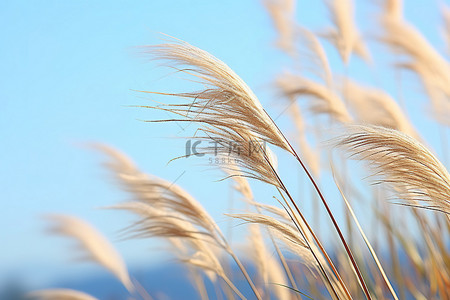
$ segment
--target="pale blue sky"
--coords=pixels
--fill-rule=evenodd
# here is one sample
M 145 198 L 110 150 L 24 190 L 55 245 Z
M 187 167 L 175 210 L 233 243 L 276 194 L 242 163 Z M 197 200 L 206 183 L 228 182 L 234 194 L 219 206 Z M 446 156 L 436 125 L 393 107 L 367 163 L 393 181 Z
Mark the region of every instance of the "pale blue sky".
M 86 265 L 80 266 L 68 262 L 67 243 L 44 234 L 44 223 L 38 216 L 48 212 L 70 213 L 85 218 L 114 240 L 117 230 L 125 226 L 128 219 L 119 213 L 92 209 L 125 200 L 126 196 L 111 184 L 111 179 L 101 167 L 101 156 L 80 146 L 85 142 L 96 141 L 112 145 L 128 154 L 145 170 L 169 180 L 175 180 L 182 172 L 187 171 L 177 182 L 197 197 L 221 224 L 226 224 L 222 214 L 227 207 L 230 194 L 227 183 L 211 183 L 218 175 L 213 172 L 203 172 L 206 168 L 186 160 L 166 165 L 170 159 L 183 154 L 185 141 L 175 138 L 183 135 L 176 125 L 155 125 L 138 121 L 165 116 L 148 110 L 126 107 L 130 105 L 149 103 L 136 90 L 170 91 L 181 87 L 177 76 L 163 77 L 171 71 L 160 67 L 139 53 L 137 46 L 160 43 L 160 32 L 182 39 L 210 52 L 228 64 L 248 83 L 272 115 L 276 116 L 283 108 L 273 91 L 272 80 L 277 73 L 287 68 L 289 60 L 273 47 L 275 36 L 270 19 L 259 1 L 171 1 L 162 1 L 4 1 L 0 2 L 0 31 L 3 42 L 0 48 L 0 130 L 1 146 L 0 173 L 2 208 L 0 212 L 0 281 L 9 276 L 25 276 L 33 285 L 54 278 L 58 274 L 85 270 Z M 406 13 L 440 50 L 445 47 L 438 30 L 441 23 L 437 8 L 427 0 L 407 1 Z M 312 29 L 324 28 L 329 25 L 327 13 L 321 1 L 298 1 L 298 21 Z M 143 260 L 154 261 L 156 256 L 148 248 L 153 244 L 146 242 L 117 242 L 117 246 L 131 265 Z M 391 74 L 371 72 L 367 66 L 356 60 L 349 71 L 351 75 L 394 92 Z M 368 16 L 377 11 L 373 3 L 358 6 L 358 21 L 363 29 L 367 28 Z M 342 66 L 334 51 L 328 46 L 333 71 L 342 72 Z M 433 140 L 437 135 L 433 126 L 425 124 L 418 129 Z M 425 103 L 417 101 L 417 106 L 411 109 L 411 115 L 418 116 Z M 411 98 L 417 97 L 417 86 L 412 84 Z M 357 4 L 374 2 L 357 0 Z

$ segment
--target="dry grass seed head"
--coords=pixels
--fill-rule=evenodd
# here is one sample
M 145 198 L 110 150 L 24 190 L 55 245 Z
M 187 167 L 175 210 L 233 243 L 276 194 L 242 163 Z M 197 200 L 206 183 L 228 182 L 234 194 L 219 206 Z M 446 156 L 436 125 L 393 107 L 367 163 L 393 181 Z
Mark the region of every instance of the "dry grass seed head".
M 358 117 L 360 123 L 376 125 L 390 128 L 398 130 L 419 140 L 418 134 L 395 100 L 386 93 L 384 91 L 364 86 L 348 79 L 341 90 L 346 91 L 347 98 L 350 106 L 355 112 Z
M 443 78 L 437 74 L 433 73 L 430 69 L 423 65 L 416 62 L 409 63 L 401 63 L 396 66 L 405 69 L 410 70 L 418 74 L 423 84 L 426 93 L 431 103 L 431 110 L 430 112 L 434 119 L 443 125 L 450 126 L 450 102 L 448 98 L 450 94 L 450 85 L 446 83 L 445 78 Z
M 376 181 L 386 183 L 395 190 L 399 199 L 405 200 L 407 205 L 417 205 L 450 214 L 450 175 L 442 164 L 424 145 L 410 137 L 398 131 L 376 126 L 353 125 L 348 127 L 349 134 L 341 138 L 337 145 L 343 147 L 354 157 L 368 162 L 374 176 L 380 179 Z
M 283 222 L 276 219 L 270 216 L 257 213 L 246 213 L 244 214 L 229 214 L 229 216 L 248 222 L 252 224 L 258 224 L 266 227 L 273 232 L 275 236 L 282 240 L 284 242 L 291 248 L 295 249 L 295 253 L 300 254 L 301 252 L 301 257 L 306 264 L 316 265 L 316 264 L 307 245 L 305 241 L 302 237 L 297 229 L 290 223 Z
M 321 43 L 315 34 L 308 29 L 304 27 L 299 27 L 297 31 L 300 42 L 301 48 L 299 52 L 304 48 L 307 55 L 303 55 L 302 59 L 307 61 L 311 60 L 315 63 L 314 67 L 314 71 L 318 70 L 320 71 L 314 72 L 318 74 L 330 89 L 332 86 L 332 75 L 331 68 L 328 61 L 327 55 Z
M 217 247 L 223 247 L 215 234 L 198 228 L 182 215 L 171 211 L 165 211 L 160 208 L 156 208 L 147 203 L 137 202 L 126 202 L 110 208 L 129 211 L 139 216 L 139 220 L 128 228 L 129 238 L 150 238 L 154 237 L 163 238 L 171 243 L 176 248 L 171 248 L 181 261 L 188 263 L 192 261 L 198 262 L 200 257 L 204 263 L 209 266 L 206 273 L 211 280 L 215 281 L 216 278 L 210 272 L 213 268 L 217 275 L 221 276 L 225 273 L 217 256 L 218 254 Z M 201 264 L 195 264 L 197 268 Z
M 169 106 L 173 112 L 183 113 L 191 120 L 208 125 L 218 129 L 232 130 L 239 134 L 244 128 L 248 128 L 249 134 L 289 151 L 289 147 L 285 140 L 263 108 L 256 96 L 240 77 L 224 63 L 207 52 L 182 41 L 178 43 L 148 46 L 148 52 L 159 60 L 169 60 L 174 67 L 190 67 L 187 73 L 195 77 L 208 88 L 199 92 L 175 94 L 177 96 L 194 99 L 194 102 Z
M 213 145 L 201 149 L 203 153 L 212 154 L 220 160 L 225 159 L 228 163 L 221 167 L 233 176 L 244 176 L 248 178 L 256 179 L 279 188 L 280 184 L 275 174 L 277 163 L 276 157 L 265 142 L 257 139 L 243 131 L 238 134 L 234 132 L 230 131 L 226 134 L 228 138 L 220 138 L 221 133 L 217 130 L 211 129 L 204 129 L 204 132 L 209 136 L 208 140 L 213 141 Z
M 343 102 L 338 95 L 333 92 L 327 87 L 321 84 L 301 76 L 290 74 L 285 74 L 276 81 L 281 90 L 288 98 L 305 96 L 312 97 L 313 99 L 310 104 L 310 109 L 313 113 L 320 114 L 327 114 L 335 121 L 343 123 L 348 123 L 352 121 L 352 117 L 347 110 Z
M 213 256 L 209 255 L 205 252 L 199 251 L 192 256 L 187 258 L 181 259 L 182 262 L 198 268 L 202 269 L 211 281 L 214 282 L 217 280 L 217 276 L 222 277 L 222 278 L 227 277 L 219 261 L 213 258 Z
M 129 228 L 131 236 L 143 238 L 158 237 L 167 239 L 176 247 L 177 253 L 181 260 L 188 262 L 192 259 L 184 257 L 187 251 L 194 252 L 198 257 L 201 252 L 201 257 L 210 267 L 216 270 L 216 274 L 222 276 L 224 272 L 217 256 L 217 250 L 214 246 L 225 248 L 220 238 L 220 230 L 215 222 L 198 201 L 176 184 L 141 172 L 128 157 L 113 148 L 103 145 L 94 146 L 109 156 L 110 160 L 107 164 L 125 190 L 131 193 L 136 201 L 124 203 L 110 208 L 126 210 L 138 215 L 141 219 Z M 207 269 L 207 274 L 211 280 L 215 280 L 214 276 Z
M 352 0 L 331 0 L 327 2 L 331 16 L 331 18 L 336 28 L 336 39 L 337 47 L 341 56 L 342 60 L 346 63 L 348 63 L 351 53 L 352 53 L 356 37 L 355 27 L 353 24 L 353 18 L 354 9 Z
M 134 199 L 148 204 L 153 207 L 178 214 L 192 223 L 204 228 L 212 234 L 218 227 L 212 218 L 202 206 L 199 202 L 194 199 L 190 194 L 174 183 L 162 179 L 142 172 L 136 167 L 128 157 L 113 148 L 103 145 L 95 145 L 96 148 L 108 155 L 110 160 L 106 164 L 113 172 L 113 174 L 126 191 L 132 193 Z
M 422 36 L 420 32 L 404 19 L 392 18 L 387 15 L 381 17 L 381 23 L 384 29 L 384 35 L 379 38 L 383 42 L 396 52 L 407 56 L 410 60 L 398 65 L 404 66 L 411 70 L 415 71 L 421 78 L 424 83 L 424 86 L 428 89 L 432 86 L 439 88 L 448 98 L 450 95 L 450 65 L 446 59 L 440 55 L 430 43 Z M 443 108 L 448 108 L 448 99 L 438 99 L 446 104 L 439 104 L 438 111 Z M 436 107 L 436 103 L 432 104 Z
M 134 287 L 131 281 L 125 264 L 119 254 L 105 237 L 89 224 L 82 220 L 72 216 L 58 215 L 48 215 L 47 217 L 51 222 L 51 232 L 72 238 L 77 242 L 79 246 L 78 248 L 85 259 L 93 261 L 101 265 L 107 269 L 119 279 L 122 283 L 130 292 L 134 290 Z
M 98 299 L 85 293 L 79 291 L 68 289 L 47 289 L 45 290 L 39 290 L 26 294 L 26 298 L 32 299 L 49 300 L 96 300 Z
M 204 126 L 198 131 L 205 135 L 202 137 L 220 145 L 208 149 L 217 152 L 217 147 L 221 153 L 229 152 L 229 145 L 233 144 L 244 148 L 238 158 L 242 168 L 250 172 L 253 177 L 274 185 L 278 185 L 276 177 L 273 173 L 272 166 L 268 166 L 269 156 L 265 151 L 255 155 L 250 148 L 256 143 L 270 143 L 292 153 L 291 147 L 261 105 L 259 101 L 247 85 L 225 64 L 205 51 L 181 41 L 179 43 L 167 44 L 148 47 L 148 51 L 157 59 L 170 61 L 176 67 L 185 67 L 182 71 L 197 78 L 206 88 L 198 92 L 174 94 L 160 93 L 152 93 L 156 94 L 176 96 L 195 100 L 191 102 L 178 104 L 164 104 L 155 108 L 165 110 L 178 115 L 179 119 L 162 120 L 158 121 L 184 121 L 195 122 Z
M 326 2 L 328 6 L 332 20 L 334 24 L 335 28 L 325 35 L 335 46 L 345 64 L 348 64 L 352 53 L 354 52 L 363 59 L 367 61 L 371 60 L 368 50 L 361 37 L 354 20 L 354 7 L 353 0 L 330 0 Z
M 277 46 L 281 49 L 287 53 L 291 55 L 295 55 L 294 38 L 294 28 L 295 24 L 294 20 L 295 6 L 295 0 L 264 0 L 263 3 L 265 6 L 271 17 L 278 35 Z

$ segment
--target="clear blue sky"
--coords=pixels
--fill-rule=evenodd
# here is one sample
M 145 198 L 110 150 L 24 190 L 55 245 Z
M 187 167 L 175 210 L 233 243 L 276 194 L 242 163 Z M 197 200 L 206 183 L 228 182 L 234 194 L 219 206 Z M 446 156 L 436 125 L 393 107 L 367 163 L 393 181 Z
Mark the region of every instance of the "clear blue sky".
M 71 213 L 88 220 L 113 240 L 117 237 L 116 232 L 127 224 L 128 219 L 119 213 L 94 209 L 126 200 L 126 195 L 113 186 L 110 177 L 101 167 L 101 156 L 81 146 L 83 142 L 95 141 L 107 143 L 127 153 L 145 170 L 171 181 L 187 171 L 177 182 L 197 197 L 222 225 L 227 224 L 222 214 L 227 207 L 230 194 L 227 183 L 210 183 L 217 178 L 217 173 L 204 171 L 206 167 L 197 167 L 195 162 L 183 161 L 166 165 L 170 159 L 183 154 L 184 141 L 176 138 L 182 135 L 177 126 L 154 125 L 138 121 L 162 116 L 152 111 L 127 107 L 127 105 L 146 105 L 148 101 L 133 90 L 169 91 L 180 88 L 178 77 L 164 78 L 170 71 L 159 67 L 140 54 L 136 46 L 160 43 L 160 32 L 182 39 L 210 52 L 228 64 L 248 83 L 273 116 L 284 109 L 274 97 L 272 81 L 277 73 L 288 67 L 289 61 L 273 45 L 275 35 L 270 19 L 259 1 L 201 1 L 164 1 L 1 1 L 0 6 L 0 31 L 2 39 L 0 50 L 0 157 L 1 206 L 0 215 L 0 282 L 11 276 L 24 277 L 35 285 L 63 273 L 85 270 L 86 265 L 78 266 L 68 261 L 67 244 L 44 233 L 45 224 L 38 216 L 51 212 Z M 407 1 L 406 13 L 441 50 L 444 46 L 439 34 L 440 16 L 429 0 Z M 312 29 L 320 29 L 329 25 L 327 13 L 321 1 L 298 1 L 298 21 Z M 145 258 L 150 264 L 157 256 L 148 249 L 154 244 L 147 242 L 117 242 L 118 249 L 132 266 Z M 357 60 L 351 70 L 351 75 L 384 88 L 391 88 L 387 74 L 374 74 Z M 374 4 L 365 4 L 358 8 L 358 21 L 364 30 L 368 16 L 376 11 Z M 331 64 L 337 72 L 342 71 L 342 65 L 330 49 Z M 437 134 L 425 125 L 420 131 L 432 138 Z

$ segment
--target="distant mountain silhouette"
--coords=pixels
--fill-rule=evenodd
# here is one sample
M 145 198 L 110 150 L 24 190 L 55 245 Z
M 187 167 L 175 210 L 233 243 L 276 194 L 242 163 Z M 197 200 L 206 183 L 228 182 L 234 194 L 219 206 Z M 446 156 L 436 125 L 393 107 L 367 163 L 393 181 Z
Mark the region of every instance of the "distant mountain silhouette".
M 188 273 L 182 265 L 169 263 L 155 267 L 150 267 L 137 270 L 131 270 L 130 273 L 143 287 L 147 291 L 154 297 L 158 299 L 163 299 L 167 297 L 167 299 L 199 299 L 198 294 L 189 281 Z M 100 299 L 113 300 L 126 299 L 129 295 L 126 289 L 122 286 L 118 280 L 108 273 L 98 273 L 90 275 L 88 273 L 85 277 L 75 280 L 68 281 L 64 280 L 55 283 L 54 287 L 68 288 L 82 291 L 92 295 Z
M 132 277 L 136 279 L 151 296 L 156 299 L 170 299 L 174 300 L 179 299 L 199 299 L 199 295 L 190 282 L 189 273 L 181 264 L 175 263 L 165 263 L 160 265 L 137 268 L 131 268 L 130 273 Z M 63 278 L 54 282 L 47 286 L 40 287 L 40 289 L 55 288 L 65 288 L 72 289 L 84 292 L 102 300 L 116 300 L 129 299 L 129 293 L 114 276 L 106 272 L 98 272 L 86 274 L 75 279 L 69 279 Z M 0 287 L 0 300 L 24 300 L 24 294 L 27 290 L 26 286 L 23 286 L 20 281 L 16 280 Z M 247 296 L 251 299 L 253 295 L 244 280 L 241 284 L 237 284 L 238 288 Z M 208 279 L 205 279 L 205 284 L 211 299 L 216 298 L 216 292 L 213 286 Z M 237 270 L 233 272 L 238 279 L 240 275 Z
M 131 268 L 130 273 L 154 299 L 162 300 L 169 299 L 175 300 L 179 299 L 184 300 L 199 299 L 199 295 L 193 286 L 190 281 L 189 272 L 185 269 L 183 265 L 175 262 L 166 262 L 155 266 L 143 266 L 139 268 Z M 40 289 L 51 288 L 67 288 L 82 291 L 102 300 L 116 300 L 129 299 L 129 293 L 113 275 L 100 271 L 86 274 L 75 279 L 62 278 L 53 282 L 49 285 L 40 287 Z M 24 300 L 23 294 L 29 289 L 17 278 L 0 286 L 0 300 Z M 233 267 L 233 275 L 234 281 L 239 290 L 249 299 L 253 299 L 254 295 L 240 273 L 237 267 Z M 205 283 L 210 299 L 221 299 L 214 287 L 209 280 L 205 278 Z M 404 253 L 400 253 L 400 263 L 406 264 L 406 257 Z M 249 266 L 248 270 L 252 278 L 254 278 L 254 269 Z M 398 288 L 396 282 L 392 281 L 395 289 Z M 413 299 L 412 295 L 407 295 L 406 299 Z M 139 297 L 135 299 L 143 299 Z

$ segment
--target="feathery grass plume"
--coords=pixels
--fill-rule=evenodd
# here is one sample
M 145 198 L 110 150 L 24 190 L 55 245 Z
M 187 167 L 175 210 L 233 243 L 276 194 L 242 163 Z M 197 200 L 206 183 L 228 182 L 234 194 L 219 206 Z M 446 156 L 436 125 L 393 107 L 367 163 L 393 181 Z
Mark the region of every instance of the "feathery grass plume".
M 199 268 L 204 270 L 206 274 L 208 274 L 211 280 L 215 281 L 215 275 L 217 275 L 223 278 L 227 277 L 220 264 L 218 264 L 218 261 L 213 261 L 211 260 L 212 256 L 208 255 L 204 252 L 200 251 L 195 253 L 189 257 L 185 259 L 181 259 L 183 262 L 188 264 Z
M 347 294 L 327 264 L 325 258 L 320 253 L 314 244 L 310 242 L 306 242 L 304 238 L 300 235 L 298 229 L 292 225 L 292 220 L 289 216 L 289 223 L 278 220 L 268 215 L 257 213 L 245 213 L 241 214 L 225 214 L 234 218 L 240 219 L 251 224 L 258 224 L 266 227 L 279 239 L 285 244 L 290 251 L 298 256 L 302 260 L 303 264 L 311 270 L 315 270 L 317 274 L 321 274 L 320 266 L 321 266 L 331 282 L 330 285 L 325 280 L 324 283 L 332 298 L 334 299 L 336 294 L 337 299 L 348 299 Z M 305 225 L 300 222 L 301 232 L 307 232 Z M 318 255 L 318 257 L 314 257 L 313 254 Z M 314 246 L 313 250 L 309 249 Z M 313 238 L 308 237 L 309 240 Z
M 148 203 L 133 201 L 108 207 L 114 209 L 126 210 L 132 212 L 140 217 L 139 221 L 135 223 L 127 229 L 129 238 L 141 238 L 158 237 L 167 239 L 180 250 L 184 249 L 185 243 L 181 244 L 176 243 L 179 239 L 183 239 L 189 242 L 192 248 L 196 251 L 213 252 L 208 245 L 214 245 L 221 246 L 214 232 L 210 232 L 193 224 L 186 218 L 182 215 L 176 212 L 156 208 Z M 211 257 L 216 256 L 211 254 Z
M 26 295 L 26 298 L 32 299 L 49 300 L 97 300 L 97 298 L 82 292 L 74 290 L 68 289 L 47 289 L 43 290 L 39 290 L 31 292 Z
M 105 237 L 87 222 L 72 216 L 62 215 L 55 215 L 47 215 L 46 217 L 51 223 L 50 232 L 73 238 L 77 242 L 78 248 L 81 252 L 83 259 L 90 260 L 99 264 L 107 269 L 119 279 L 121 283 L 125 286 L 130 293 L 134 291 L 134 286 L 130 279 L 125 263 L 119 254 Z
M 279 239 L 284 243 L 288 250 L 302 258 L 307 266 L 313 266 L 317 268 L 317 263 L 312 256 L 310 251 L 308 249 L 308 245 L 302 246 L 298 245 L 302 243 L 297 240 L 298 238 L 304 241 L 304 236 L 298 236 L 298 231 L 292 224 L 292 217 L 286 210 L 270 205 L 260 203 L 253 201 L 249 201 L 249 203 L 258 208 L 258 214 L 251 214 L 248 216 L 243 214 L 246 219 L 243 220 L 247 222 L 259 224 L 265 226 Z M 314 240 L 311 235 L 304 227 L 306 226 L 301 222 L 297 225 L 302 229 L 301 231 L 305 233 L 305 237 L 310 241 Z M 290 234 L 284 235 L 282 234 L 282 230 L 276 230 L 276 225 L 286 226 L 288 233 Z M 317 250 L 319 254 L 319 261 L 325 265 L 326 265 L 325 260 Z M 263 216 L 261 218 L 257 218 L 253 221 L 250 220 L 253 215 Z M 232 215 L 232 217 L 242 219 L 240 214 Z M 275 228 L 271 228 L 268 224 L 272 221 Z M 269 219 L 267 220 L 263 219 L 265 215 Z M 311 242 L 311 247 L 316 247 Z M 275 216 L 273 217 L 269 216 L 269 213 Z M 297 216 L 293 219 L 299 219 Z
M 194 267 L 202 270 L 209 279 L 214 283 L 217 281 L 217 277 L 222 278 L 239 297 L 243 299 L 242 295 L 227 276 L 223 268 L 219 258 L 220 253 L 219 249 L 225 247 L 214 233 L 210 233 L 195 226 L 183 216 L 175 212 L 165 211 L 160 208 L 156 208 L 147 203 L 133 201 L 110 207 L 116 209 L 127 210 L 137 215 L 141 218 L 128 228 L 129 238 L 149 238 L 156 237 L 163 238 L 172 244 L 171 251 L 175 253 L 179 260 L 187 265 L 190 269 Z M 203 291 L 199 289 L 200 294 L 205 292 Z
M 94 144 L 93 147 L 109 156 L 110 160 L 106 164 L 113 172 L 113 174 L 125 190 L 132 193 L 137 200 L 155 207 L 178 213 L 195 225 L 202 227 L 207 231 L 211 233 L 218 229 L 217 225 L 200 203 L 196 200 L 187 192 L 177 185 L 172 182 L 141 172 L 127 156 L 117 150 L 105 145 L 98 144 Z
M 448 98 L 450 94 L 450 87 L 443 78 L 435 74 L 425 66 L 421 65 L 417 63 L 403 63 L 399 64 L 396 64 L 400 67 L 413 71 L 418 75 L 421 80 L 424 87 L 426 93 L 431 103 L 431 109 L 429 112 L 434 119 L 438 122 L 446 126 L 450 126 L 450 102 Z
M 111 160 L 107 164 L 123 187 L 134 195 L 136 201 L 111 208 L 125 209 L 135 213 L 142 218 L 131 229 L 135 231 L 137 237 L 150 237 L 155 236 L 159 237 L 184 239 L 190 242 L 189 246 L 195 250 L 195 255 L 182 260 L 193 266 L 201 267 L 211 278 L 212 271 L 223 279 L 238 296 L 242 298 L 241 294 L 225 274 L 219 260 L 216 256 L 213 246 L 217 246 L 225 251 L 233 258 L 251 287 L 256 297 L 261 299 L 247 272 L 227 242 L 220 229 L 203 207 L 191 195 L 175 184 L 146 174 L 137 169 L 131 161 L 123 154 L 109 147 L 102 145 L 93 145 L 98 149 L 109 155 Z
M 281 210 L 274 207 L 263 205 L 263 207 L 272 211 L 277 215 L 283 216 L 284 221 L 279 220 L 266 214 L 257 213 L 229 214 L 229 216 L 254 224 L 258 224 L 266 227 L 279 239 L 287 246 L 290 251 L 298 255 L 307 266 L 317 268 L 318 264 L 312 255 L 308 245 L 297 229 L 292 223 L 291 217 Z M 321 257 L 320 260 L 325 266 L 325 259 Z M 312 241 L 312 239 L 309 235 L 307 240 Z M 307 230 L 303 228 L 302 232 L 307 232 Z M 302 228 L 305 225 L 301 225 Z M 316 247 L 312 244 L 313 247 Z
M 217 237 L 210 233 L 195 226 L 183 216 L 175 212 L 167 211 L 154 207 L 148 203 L 133 201 L 109 207 L 109 208 L 129 211 L 139 216 L 139 220 L 127 228 L 128 238 L 162 238 L 171 244 L 170 250 L 174 253 L 181 262 L 185 263 L 192 274 L 194 283 L 203 299 L 207 298 L 203 283 L 198 277 L 197 268 L 200 268 L 211 281 L 215 283 L 218 276 L 224 279 L 227 283 L 230 282 L 226 275 L 219 258 L 219 253 Z
M 226 170 L 232 176 L 243 176 L 261 181 L 267 183 L 276 187 L 280 187 L 280 182 L 276 176 L 277 162 L 277 158 L 268 145 L 263 141 L 256 139 L 250 134 L 243 129 L 241 133 L 237 134 L 233 132 L 223 133 L 228 136 L 225 138 L 218 138 L 217 135 L 223 134 L 211 129 L 205 128 L 201 130 L 209 137 L 202 137 L 197 139 L 204 139 L 213 146 L 197 148 L 203 153 L 213 155 L 220 160 L 229 162 L 221 167 Z
M 335 27 L 323 35 L 327 38 L 334 44 L 345 64 L 348 64 L 352 53 L 354 52 L 364 59 L 370 61 L 370 55 L 366 47 L 361 38 L 354 20 L 354 6 L 352 0 L 327 0 L 326 3 L 329 9 L 330 15 Z
M 390 18 L 389 16 L 383 16 L 380 21 L 384 29 L 383 35 L 379 39 L 393 50 L 398 53 L 406 55 L 411 59 L 411 62 L 419 64 L 439 76 L 448 81 L 448 71 L 450 67 L 448 63 L 421 34 L 418 30 L 405 20 L 401 19 Z
M 157 59 L 170 61 L 174 67 L 187 65 L 190 69 L 186 73 L 196 77 L 208 88 L 202 91 L 189 93 L 171 94 L 175 96 L 194 99 L 194 103 L 167 105 L 173 112 L 184 113 L 186 118 L 212 127 L 218 130 L 233 131 L 238 134 L 246 127 L 254 136 L 286 150 L 290 152 L 289 146 L 252 91 L 239 76 L 224 63 L 207 52 L 182 41 L 177 43 L 147 46 L 148 51 Z M 155 94 L 167 95 L 164 93 L 155 93 Z M 141 91 L 149 93 L 153 92 Z
M 293 225 L 292 223 L 293 218 L 295 220 L 299 219 L 296 212 L 288 209 L 281 209 L 277 207 L 270 205 L 260 203 L 253 201 L 249 201 L 249 203 L 255 206 L 258 210 L 258 214 L 262 216 L 268 216 L 269 219 L 274 221 L 274 224 L 281 221 L 281 224 L 285 224 L 294 228 L 298 225 L 302 230 L 300 231 L 305 233 L 300 237 L 304 240 L 306 239 L 311 242 L 313 239 L 310 232 L 304 228 L 306 224 L 300 221 Z M 261 225 L 267 225 L 260 222 L 252 222 L 257 223 Z M 274 215 L 275 217 L 269 216 L 268 213 Z M 307 245 L 303 248 L 309 248 Z M 292 244 L 298 244 L 297 242 Z M 245 221 L 249 222 L 248 220 Z
M 228 216 L 248 222 L 252 224 L 259 224 L 268 228 L 278 236 L 292 244 L 297 248 L 301 249 L 304 248 L 308 249 L 309 248 L 303 238 L 295 227 L 289 223 L 283 222 L 276 219 L 270 216 L 258 213 L 243 213 L 241 214 L 227 214 Z M 306 251 L 309 255 L 306 257 L 302 257 L 305 259 L 305 263 L 310 264 L 315 264 L 314 260 L 310 255 L 310 251 Z
M 263 0 L 263 3 L 270 15 L 274 24 L 276 30 L 278 34 L 277 46 L 288 54 L 295 55 L 294 39 L 294 35 L 295 27 L 294 17 L 296 6 L 296 0 Z
M 341 89 L 346 89 L 347 98 L 349 106 L 355 111 L 360 123 L 376 125 L 390 128 L 398 130 L 414 138 L 419 140 L 420 138 L 413 126 L 405 115 L 400 107 L 392 97 L 382 90 L 377 89 L 361 85 L 351 80 L 347 80 L 344 87 Z
M 450 97 L 450 65 L 446 59 L 430 44 L 412 24 L 401 18 L 393 17 L 387 13 L 380 18 L 380 22 L 385 31 L 379 39 L 397 53 L 402 54 L 408 57 L 409 61 L 397 64 L 401 67 L 403 66 L 416 72 L 420 77 L 424 85 L 427 90 L 437 89 L 446 96 L 431 98 L 434 112 L 438 114 L 444 110 L 448 110 L 450 106 L 448 98 Z M 446 120 L 438 118 L 438 121 Z
M 150 46 L 148 51 L 154 55 L 156 59 L 169 60 L 176 66 L 183 66 L 189 69 L 183 71 L 199 79 L 206 89 L 198 92 L 173 94 L 167 93 L 146 92 L 146 93 L 175 96 L 194 100 L 193 102 L 177 104 L 163 104 L 157 107 L 147 106 L 142 107 L 161 109 L 180 116 L 176 119 L 149 121 L 154 122 L 183 121 L 196 122 L 204 126 L 198 130 L 204 134 L 203 138 L 215 142 L 216 146 L 205 149 L 215 154 L 230 155 L 230 145 L 235 145 L 240 148 L 239 154 L 232 152 L 239 162 L 241 169 L 248 171 L 249 176 L 277 186 L 277 180 L 269 163 L 270 158 L 261 144 L 268 143 L 275 145 L 287 151 L 292 152 L 290 145 L 265 111 L 256 97 L 247 85 L 225 64 L 205 51 L 180 41 L 179 43 Z
M 354 12 L 353 1 L 351 0 L 331 0 L 326 2 L 329 9 L 330 15 L 335 27 L 334 37 L 336 42 L 336 46 L 341 56 L 341 59 L 346 63 L 348 63 L 351 54 L 355 43 L 356 35 L 356 31 L 355 33 L 356 26 L 353 25 Z
M 337 94 L 333 93 L 330 89 L 323 85 L 314 81 L 299 75 L 296 75 L 287 73 L 279 77 L 277 81 L 278 86 L 287 97 L 292 98 L 304 96 L 311 97 L 317 101 L 311 101 L 310 105 L 310 109 L 313 113 L 320 114 L 326 114 L 336 121 L 343 123 L 348 123 L 352 121 L 352 117 L 347 110 L 344 104 Z
M 311 61 L 314 63 L 314 73 L 321 77 L 321 78 L 326 84 L 330 89 L 332 86 L 332 74 L 327 55 L 321 43 L 317 37 L 313 32 L 308 29 L 304 27 L 298 27 L 296 33 L 299 40 L 300 48 L 299 52 L 306 52 L 302 55 L 303 61 L 300 63 Z
M 355 158 L 369 162 L 369 166 L 373 171 L 373 176 L 379 178 L 377 182 L 386 183 L 394 189 L 399 199 L 403 199 L 407 205 L 424 207 L 450 214 L 450 175 L 440 161 L 424 146 L 414 139 L 398 131 L 377 126 L 348 125 L 349 134 L 341 137 L 336 145 L 343 147 Z
M 291 153 L 298 161 L 307 174 L 319 195 L 348 254 L 356 270 L 358 269 L 350 251 L 329 207 L 314 180 L 300 159 L 271 118 L 264 110 L 256 97 L 247 86 L 229 67 L 206 52 L 181 41 L 177 44 L 168 44 L 150 47 L 150 52 L 160 59 L 172 61 L 175 65 L 189 68 L 188 73 L 198 78 L 207 87 L 203 91 L 188 93 L 164 93 L 146 92 L 152 94 L 167 95 L 195 99 L 193 103 L 169 104 L 158 106 L 140 106 L 150 108 L 164 110 L 180 116 L 179 118 L 154 121 L 150 122 L 187 121 L 199 123 L 204 126 L 200 130 L 211 140 L 215 141 L 221 146 L 220 153 L 229 155 L 229 147 L 224 146 L 233 143 L 237 143 L 241 146 L 253 141 L 261 140 L 277 146 Z M 245 151 L 239 155 L 240 168 L 247 172 L 249 176 L 273 185 L 285 193 L 301 217 L 308 230 L 312 233 L 312 230 L 290 194 L 272 165 L 266 151 L 258 151 L 257 155 Z M 321 251 L 327 258 L 328 263 L 333 264 L 316 235 L 312 234 Z M 370 300 L 369 292 L 365 287 L 365 293 Z M 363 281 L 362 275 L 358 273 L 360 281 Z M 341 287 L 345 288 L 344 283 L 340 280 Z M 258 297 L 256 289 L 252 286 L 253 290 Z M 321 274 L 328 280 L 324 272 Z M 336 291 L 330 286 L 336 296 Z M 333 269 L 337 276 L 337 270 Z M 247 280 L 251 286 L 251 280 Z
M 209 253 L 212 261 L 219 261 L 211 252 L 208 245 L 203 240 L 210 244 L 217 244 L 220 239 L 217 235 L 220 231 L 213 219 L 193 197 L 176 184 L 141 172 L 128 157 L 113 148 L 99 144 L 94 146 L 108 155 L 110 159 L 106 164 L 113 172 L 119 182 L 128 192 L 132 193 L 136 201 L 125 203 L 111 207 L 132 211 L 141 217 L 141 221 L 135 224 L 133 231 L 142 237 L 155 236 L 169 238 L 187 238 L 192 243 L 196 252 L 203 251 Z M 211 265 L 219 266 L 218 262 Z

